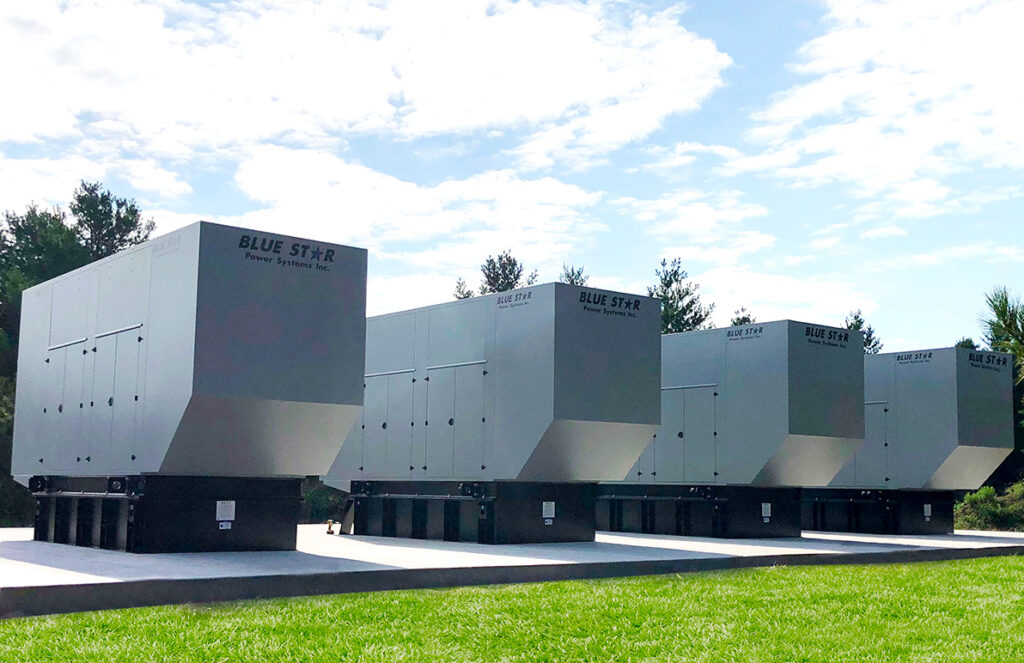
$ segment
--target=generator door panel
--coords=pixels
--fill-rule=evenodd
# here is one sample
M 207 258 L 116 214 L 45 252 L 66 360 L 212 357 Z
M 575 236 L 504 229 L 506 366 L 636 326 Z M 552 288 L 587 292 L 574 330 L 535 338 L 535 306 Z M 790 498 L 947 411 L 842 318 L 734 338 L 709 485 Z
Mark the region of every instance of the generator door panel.
M 656 480 L 660 482 L 676 482 L 685 480 L 685 451 L 686 447 L 685 426 L 686 413 L 685 406 L 685 389 L 669 389 L 661 391 L 662 413 L 662 426 L 655 441 L 655 464 Z
M 686 474 L 685 480 L 700 482 L 716 482 L 717 443 L 716 438 L 716 406 L 715 387 L 709 386 L 684 389 L 683 405 L 684 419 L 683 432 Z
M 387 434 L 388 394 L 388 376 L 365 377 L 366 388 L 364 405 L 363 454 L 363 471 L 368 475 L 381 475 L 385 469 Z
M 387 375 L 388 385 L 387 428 L 387 452 L 386 457 L 387 477 L 410 477 L 412 464 L 411 456 L 412 434 L 414 425 L 412 372 Z
M 441 368 L 428 371 L 427 396 L 426 441 L 426 476 L 431 477 L 451 477 L 454 466 L 454 436 L 455 414 L 454 405 L 456 368 Z
M 455 398 L 453 434 L 454 438 L 454 476 L 465 477 L 473 478 L 482 476 L 484 423 L 485 363 L 455 367 Z

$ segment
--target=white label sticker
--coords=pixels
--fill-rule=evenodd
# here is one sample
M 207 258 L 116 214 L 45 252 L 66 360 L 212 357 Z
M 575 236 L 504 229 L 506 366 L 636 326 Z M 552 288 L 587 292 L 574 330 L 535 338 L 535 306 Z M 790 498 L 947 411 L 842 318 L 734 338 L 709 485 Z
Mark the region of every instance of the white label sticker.
M 235 518 L 235 500 L 216 501 L 216 521 L 233 521 Z
M 771 518 L 771 503 L 766 502 L 761 504 L 761 512 L 762 518 Z
M 924 504 L 924 516 L 927 517 L 931 517 L 932 515 L 932 505 L 930 504 Z
M 219 529 L 222 530 L 230 530 L 232 527 L 232 523 L 229 521 L 223 521 L 219 522 Z
M 551 519 L 555 517 L 555 501 L 546 501 L 542 503 L 542 518 L 547 519 Z

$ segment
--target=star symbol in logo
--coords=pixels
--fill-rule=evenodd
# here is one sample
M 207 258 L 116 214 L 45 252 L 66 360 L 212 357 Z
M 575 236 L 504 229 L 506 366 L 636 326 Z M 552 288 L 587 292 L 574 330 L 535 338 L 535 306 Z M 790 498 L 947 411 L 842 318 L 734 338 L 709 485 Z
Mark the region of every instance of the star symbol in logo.
M 319 262 L 323 253 L 318 247 L 313 251 L 310 253 L 311 257 L 315 260 Z

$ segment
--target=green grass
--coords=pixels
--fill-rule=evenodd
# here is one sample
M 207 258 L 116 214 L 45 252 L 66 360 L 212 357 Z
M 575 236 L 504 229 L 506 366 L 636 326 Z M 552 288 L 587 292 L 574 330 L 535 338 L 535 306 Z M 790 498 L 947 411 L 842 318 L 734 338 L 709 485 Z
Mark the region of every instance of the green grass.
M 1024 558 L 1008 558 L 882 566 L 790 567 L 682 575 L 437 590 L 402 591 L 203 606 L 166 607 L 11 620 L 0 623 L 0 661 L 233 661 L 237 660 L 390 661 L 614 660 L 797 661 L 1016 661 L 1024 658 Z

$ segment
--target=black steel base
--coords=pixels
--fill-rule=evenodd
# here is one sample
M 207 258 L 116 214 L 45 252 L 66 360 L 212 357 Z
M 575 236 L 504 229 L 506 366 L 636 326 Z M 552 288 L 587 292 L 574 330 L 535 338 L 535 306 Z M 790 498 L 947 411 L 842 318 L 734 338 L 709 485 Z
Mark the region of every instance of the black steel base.
M 804 489 L 803 496 L 802 519 L 804 528 L 810 530 L 903 535 L 948 534 L 953 532 L 954 495 L 952 491 L 930 490 L 873 490 L 826 488 Z
M 577 483 L 530 483 L 491 481 L 479 482 L 373 481 L 352 483 L 351 496 L 354 501 L 353 534 L 498 544 L 594 541 L 594 508 L 595 484 Z
M 743 486 L 600 484 L 596 509 L 598 529 L 606 531 L 730 538 L 795 537 L 801 534 L 800 511 L 800 488 L 775 488 Z
M 39 476 L 31 478 L 29 487 L 37 499 L 34 540 L 139 553 L 276 550 L 294 550 L 302 497 L 300 479 L 286 479 L 142 475 L 110 477 L 69 477 Z

